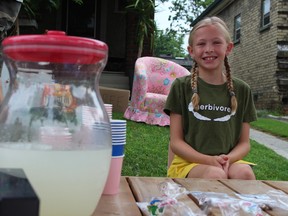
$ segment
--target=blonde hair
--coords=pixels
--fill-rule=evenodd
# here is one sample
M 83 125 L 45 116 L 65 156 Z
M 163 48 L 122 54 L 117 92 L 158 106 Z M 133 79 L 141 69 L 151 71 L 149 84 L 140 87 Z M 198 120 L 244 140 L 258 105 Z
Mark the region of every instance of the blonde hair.
M 223 20 L 217 17 L 213 16 L 214 17 L 209 17 L 202 20 L 195 25 L 191 31 L 189 37 L 189 41 L 188 39 L 189 46 L 193 46 L 193 40 L 195 32 L 200 28 L 210 25 L 216 25 L 220 28 L 223 33 L 224 36 L 227 43 L 229 43 L 232 41 L 230 36 L 229 31 L 227 26 Z M 237 99 L 235 93 L 232 79 L 231 74 L 231 68 L 228 61 L 228 57 L 226 56 L 224 60 L 224 64 L 226 71 L 227 86 L 231 99 L 231 114 L 235 114 L 235 113 L 237 109 Z M 193 105 L 195 111 L 199 111 L 199 105 L 200 97 L 198 93 L 197 86 L 197 79 L 199 75 L 198 67 L 197 62 L 194 62 L 193 66 L 191 70 L 191 85 L 193 93 L 192 96 L 191 101 Z

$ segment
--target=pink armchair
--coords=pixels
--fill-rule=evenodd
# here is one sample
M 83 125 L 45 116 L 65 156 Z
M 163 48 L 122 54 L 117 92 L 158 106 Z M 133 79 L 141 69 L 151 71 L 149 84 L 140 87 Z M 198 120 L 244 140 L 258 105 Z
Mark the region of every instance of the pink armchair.
M 170 125 L 170 118 L 163 111 L 168 93 L 169 93 L 172 82 L 178 77 L 189 75 L 190 73 L 187 69 L 174 62 L 167 60 L 159 58 L 153 57 L 142 57 L 138 58 L 135 64 L 135 70 L 130 104 L 124 114 L 124 118 L 139 122 L 144 122 L 148 124 L 154 125 L 165 126 Z

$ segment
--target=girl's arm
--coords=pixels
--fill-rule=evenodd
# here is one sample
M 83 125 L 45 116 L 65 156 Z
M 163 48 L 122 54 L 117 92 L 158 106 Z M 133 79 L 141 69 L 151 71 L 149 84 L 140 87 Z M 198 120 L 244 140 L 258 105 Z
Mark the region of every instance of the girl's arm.
M 222 168 L 222 164 L 225 162 L 223 158 L 219 156 L 211 156 L 200 153 L 192 148 L 192 147 L 185 142 L 183 137 L 184 137 L 182 125 L 182 117 L 180 114 L 172 113 L 171 111 L 170 116 L 170 146 L 172 151 L 177 155 L 183 159 L 189 162 L 191 162 L 216 166 Z
M 250 149 L 250 138 L 249 140 L 250 132 L 250 124 L 246 122 L 243 122 L 242 127 L 241 135 L 238 143 L 231 152 L 227 155 L 229 159 L 229 163 L 231 164 L 237 161 L 242 159 L 249 153 Z

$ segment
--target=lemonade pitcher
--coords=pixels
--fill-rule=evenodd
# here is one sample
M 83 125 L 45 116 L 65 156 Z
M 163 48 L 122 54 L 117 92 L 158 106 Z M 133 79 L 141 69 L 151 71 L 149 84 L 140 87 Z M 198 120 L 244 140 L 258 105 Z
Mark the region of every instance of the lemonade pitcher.
M 48 31 L 44 35 L 24 35 L 8 37 L 2 42 L 2 49 L 4 61 L 9 70 L 8 90 L 0 107 L 0 168 L 8 168 L 11 175 L 22 177 L 20 173 L 15 172 L 13 168 L 22 168 L 40 200 L 40 216 L 88 216 L 93 214 L 103 190 L 109 170 L 111 158 L 111 131 L 109 117 L 107 113 L 99 91 L 99 78 L 107 62 L 108 48 L 104 42 L 92 39 L 73 36 L 67 36 L 63 31 Z

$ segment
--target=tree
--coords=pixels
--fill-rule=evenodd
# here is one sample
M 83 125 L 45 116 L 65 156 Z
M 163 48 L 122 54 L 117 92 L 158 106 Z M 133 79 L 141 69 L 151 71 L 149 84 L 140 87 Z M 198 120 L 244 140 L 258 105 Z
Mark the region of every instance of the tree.
M 185 36 L 191 29 L 190 25 L 192 21 L 204 11 L 214 0 L 189 0 L 191 1 L 183 0 L 156 0 L 158 6 L 159 4 L 166 2 L 171 2 L 172 6 L 169 9 L 171 13 L 167 21 L 171 21 L 170 28 L 165 30 L 165 32 L 159 32 L 159 30 L 155 32 L 155 36 L 154 53 L 157 57 L 160 54 L 170 54 L 174 57 L 182 57 L 187 56 L 185 48 L 183 48 L 183 41 Z
M 128 11 L 132 12 L 137 14 L 138 19 L 137 30 L 138 35 L 137 33 L 138 52 L 137 57 L 141 57 L 143 49 L 143 45 L 145 37 L 149 37 L 153 38 L 154 31 L 156 30 L 156 24 L 153 17 L 155 10 L 155 5 L 154 0 L 130 0 L 130 4 L 126 7 Z M 152 40 L 151 49 L 152 47 L 153 42 Z
M 176 30 L 174 31 L 179 31 L 185 33 L 189 32 L 190 31 L 189 27 L 188 29 L 181 25 L 178 24 L 182 21 L 189 24 L 207 8 L 214 0 L 189 0 L 191 1 L 183 0 L 157 0 L 161 2 L 166 2 L 171 1 L 173 6 L 169 8 L 170 10 L 174 15 L 170 15 L 168 19 L 171 23 L 170 28 Z
M 182 46 L 184 38 L 184 34 L 180 34 L 179 36 L 176 31 L 169 29 L 164 30 L 166 31 L 161 30 L 157 30 L 155 31 L 154 40 L 154 55 L 156 56 L 160 56 L 161 54 L 170 55 L 174 57 L 185 57 L 185 50 Z

